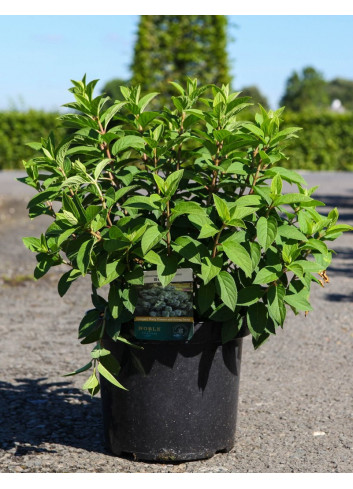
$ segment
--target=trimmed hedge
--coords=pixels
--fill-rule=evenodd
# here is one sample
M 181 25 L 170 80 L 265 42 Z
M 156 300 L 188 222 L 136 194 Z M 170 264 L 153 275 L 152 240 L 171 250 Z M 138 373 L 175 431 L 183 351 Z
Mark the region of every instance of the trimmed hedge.
M 57 129 L 57 113 L 50 113 L 39 111 L 31 110 L 27 112 L 18 112 L 12 111 L 0 113 L 0 170 L 5 169 L 10 169 L 23 168 L 22 160 L 30 159 L 34 153 L 32 149 L 24 144 L 35 141 L 40 141 L 41 137 L 47 137 L 51 130 L 58 137 L 63 134 L 63 129 Z
M 298 134 L 300 138 L 292 140 L 286 150 L 289 160 L 282 161 L 282 166 L 295 169 L 318 170 L 334 170 L 353 171 L 353 113 L 339 114 L 331 113 L 311 114 L 284 112 L 283 128 L 289 126 L 296 126 L 304 128 Z M 0 113 L 0 169 L 9 169 L 22 168 L 22 160 L 30 159 L 33 155 L 33 150 L 24 144 L 28 142 L 39 141 L 41 137 L 47 136 L 51 130 L 60 138 L 63 133 L 64 129 L 57 129 L 57 120 L 58 114 L 42 112 L 32 110 L 24 113 L 18 112 L 6 112 Z
M 303 127 L 302 131 L 298 132 L 299 139 L 293 139 L 286 149 L 286 154 L 290 159 L 282 162 L 282 166 L 295 169 L 317 170 L 328 171 L 326 170 L 353 171 L 353 113 L 337 114 L 331 112 L 327 112 L 319 114 L 314 114 L 294 113 L 288 112 L 284 114 L 284 121 L 283 126 L 294 126 Z

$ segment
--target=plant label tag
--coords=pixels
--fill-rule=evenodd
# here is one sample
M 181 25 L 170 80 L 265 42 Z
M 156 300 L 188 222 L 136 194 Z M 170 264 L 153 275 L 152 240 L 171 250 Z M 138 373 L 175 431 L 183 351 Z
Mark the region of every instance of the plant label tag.
M 164 288 L 160 282 L 156 271 L 148 271 L 144 272 L 144 285 L 135 287 L 138 293 L 138 298 L 135 311 L 134 326 L 134 334 L 137 339 L 146 340 L 169 341 L 185 341 L 192 338 L 194 331 L 193 306 L 193 273 L 191 268 L 186 269 L 178 269 L 171 283 Z

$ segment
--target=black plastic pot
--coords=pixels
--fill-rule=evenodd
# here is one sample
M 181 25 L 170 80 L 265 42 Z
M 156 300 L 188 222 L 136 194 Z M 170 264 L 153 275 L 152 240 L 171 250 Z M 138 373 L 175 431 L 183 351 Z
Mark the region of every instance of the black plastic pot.
M 220 335 L 221 325 L 213 322 L 195 324 L 195 334 L 189 342 L 139 341 L 144 350 L 133 350 L 120 342 L 104 339 L 104 346 L 110 350 L 124 366 L 117 379 L 128 389 L 128 392 L 116 387 L 101 377 L 101 391 L 106 448 L 115 455 L 132 454 L 135 459 L 157 461 L 179 461 L 209 458 L 217 452 L 227 452 L 233 447 L 236 424 L 240 368 L 242 348 L 242 337 L 249 333 L 245 327 L 235 340 L 222 345 Z M 145 371 L 145 375 L 138 371 L 131 356 L 131 350 L 139 360 Z

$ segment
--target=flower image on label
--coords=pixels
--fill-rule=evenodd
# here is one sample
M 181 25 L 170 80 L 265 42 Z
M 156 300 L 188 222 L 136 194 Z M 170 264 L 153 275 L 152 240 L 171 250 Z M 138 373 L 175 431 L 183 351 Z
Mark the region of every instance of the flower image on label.
M 144 272 L 144 285 L 136 287 L 138 294 L 138 299 L 135 311 L 134 326 L 134 331 L 135 337 L 139 339 L 169 340 L 187 340 L 191 338 L 193 334 L 193 277 L 191 269 L 178 269 L 171 283 L 164 288 L 159 281 L 158 276 L 156 271 L 150 271 Z

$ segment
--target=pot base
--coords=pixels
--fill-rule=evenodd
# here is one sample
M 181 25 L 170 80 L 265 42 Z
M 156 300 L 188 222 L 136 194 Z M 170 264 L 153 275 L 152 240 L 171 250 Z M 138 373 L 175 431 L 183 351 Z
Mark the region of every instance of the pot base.
M 210 458 L 217 453 L 230 451 L 234 446 L 242 343 L 242 338 L 238 338 L 223 345 L 207 335 L 207 339 L 199 335 L 195 334 L 193 340 L 187 343 L 143 342 L 143 350 L 134 350 L 132 355 L 138 356 L 139 364 L 145 369 L 145 375 L 137 371 L 133 362 L 129 360 L 130 350 L 124 345 L 108 341 L 104 341 L 104 346 L 111 351 L 124 366 L 119 374 L 119 381 L 128 391 L 117 388 L 101 377 L 101 387 L 106 446 L 109 451 L 118 456 L 128 454 L 138 460 L 161 462 L 178 462 Z

